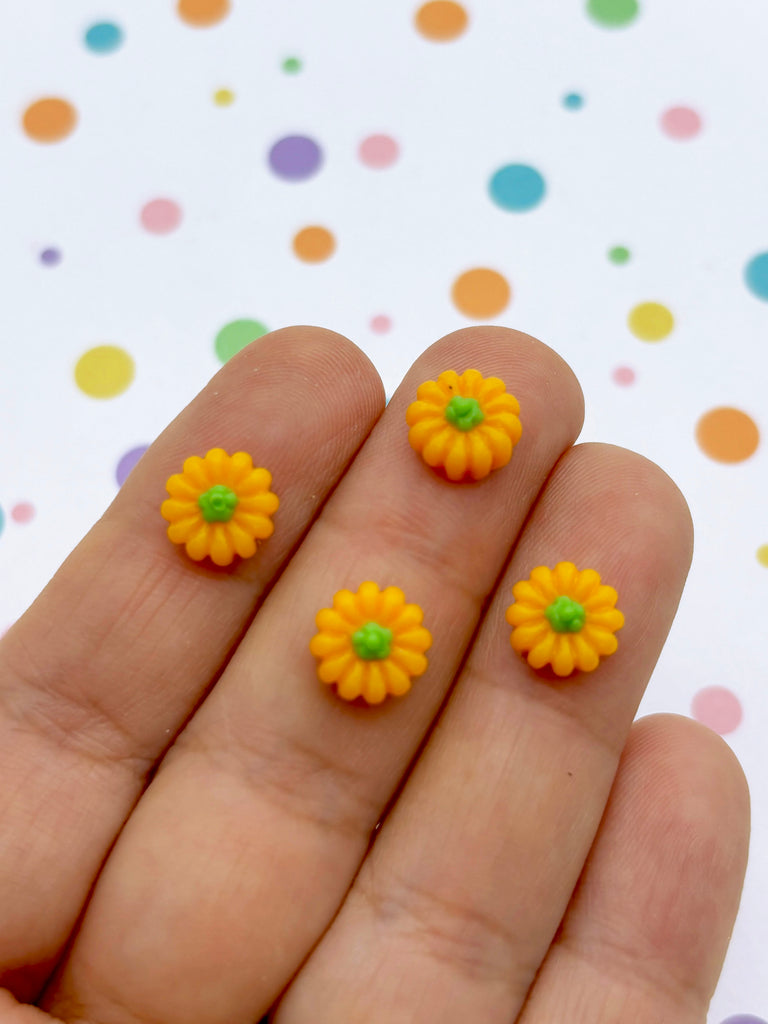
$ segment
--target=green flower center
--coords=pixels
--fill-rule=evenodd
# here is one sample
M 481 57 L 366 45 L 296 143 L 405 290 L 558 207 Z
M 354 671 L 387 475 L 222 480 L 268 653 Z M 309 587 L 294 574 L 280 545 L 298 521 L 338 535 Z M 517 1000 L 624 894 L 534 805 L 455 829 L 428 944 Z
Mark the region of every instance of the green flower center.
M 460 431 L 469 431 L 481 423 L 485 419 L 484 414 L 477 399 L 457 395 L 450 399 L 444 413 L 445 419 Z
M 232 517 L 238 502 L 237 494 L 229 488 L 221 484 L 216 484 L 208 490 L 200 495 L 198 499 L 198 505 L 206 522 L 228 522 Z
M 355 632 L 351 639 L 354 650 L 358 657 L 364 660 L 382 660 L 389 656 L 392 640 L 392 631 L 374 622 L 368 622 Z
M 544 613 L 554 631 L 558 633 L 574 633 L 580 631 L 584 625 L 587 613 L 582 605 L 563 595 L 559 597 L 547 607 Z

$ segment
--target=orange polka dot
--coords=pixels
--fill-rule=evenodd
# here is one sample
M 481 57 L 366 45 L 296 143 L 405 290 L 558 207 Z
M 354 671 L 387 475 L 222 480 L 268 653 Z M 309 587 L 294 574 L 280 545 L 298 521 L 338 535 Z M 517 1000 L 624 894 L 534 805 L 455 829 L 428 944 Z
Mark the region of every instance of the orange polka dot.
M 475 268 L 460 275 L 452 286 L 452 298 L 459 311 L 472 318 L 481 319 L 491 318 L 500 313 L 507 307 L 511 297 L 511 288 L 506 279 L 498 272 L 485 268 Z
M 55 97 L 47 97 L 39 100 L 29 106 L 23 114 L 22 123 L 25 133 L 32 139 L 38 142 L 47 143 L 57 142 L 67 137 L 73 130 L 77 122 L 77 113 L 73 105 L 66 100 Z
M 701 417 L 696 428 L 696 440 L 703 452 L 711 458 L 720 462 L 733 463 L 744 461 L 756 451 L 760 439 L 758 427 L 749 415 L 737 409 L 728 407 L 719 407 L 711 410 Z
M 293 250 L 298 258 L 307 262 L 320 262 L 329 258 L 335 250 L 336 244 L 333 234 L 324 227 L 316 226 L 309 226 L 298 232 L 293 239 Z
M 204 27 L 214 25 L 226 17 L 230 11 L 230 0 L 178 0 L 177 11 L 180 17 L 189 24 L 198 27 Z
M 432 0 L 419 8 L 415 16 L 415 24 L 418 31 L 427 38 L 433 41 L 450 41 L 461 35 L 466 29 L 468 22 L 468 14 L 462 5 L 451 0 Z

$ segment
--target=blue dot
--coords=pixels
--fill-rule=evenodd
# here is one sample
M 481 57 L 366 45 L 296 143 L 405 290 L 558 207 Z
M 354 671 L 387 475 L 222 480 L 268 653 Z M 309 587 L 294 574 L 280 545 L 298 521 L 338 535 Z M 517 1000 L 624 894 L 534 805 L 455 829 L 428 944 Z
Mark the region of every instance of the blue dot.
M 768 302 L 768 252 L 763 252 L 753 257 L 746 266 L 744 273 L 745 282 L 752 293 L 757 297 Z
M 117 24 L 107 22 L 93 24 L 86 32 L 84 38 L 85 44 L 93 53 L 106 54 L 114 51 L 120 47 L 123 41 L 123 32 Z
M 527 211 L 538 205 L 544 196 L 546 189 L 544 178 L 535 168 L 522 164 L 511 164 L 502 167 L 494 173 L 489 184 L 489 190 L 492 200 L 503 209 L 513 211 Z
M 582 95 L 574 92 L 565 95 L 562 100 L 562 103 L 565 108 L 571 110 L 578 110 L 582 108 L 584 104 L 584 99 Z

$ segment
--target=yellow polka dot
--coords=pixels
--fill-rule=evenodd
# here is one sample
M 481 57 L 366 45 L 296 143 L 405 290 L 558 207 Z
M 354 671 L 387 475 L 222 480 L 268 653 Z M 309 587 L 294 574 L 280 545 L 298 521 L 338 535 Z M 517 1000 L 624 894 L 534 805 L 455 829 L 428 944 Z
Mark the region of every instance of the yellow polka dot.
M 219 106 L 229 106 L 234 102 L 235 98 L 234 92 L 226 88 L 217 89 L 213 96 L 214 103 Z
M 758 427 L 752 418 L 741 410 L 729 407 L 721 407 L 710 410 L 700 418 L 696 428 L 696 439 L 703 452 L 714 460 L 727 463 L 734 463 L 744 461 L 756 451 L 760 440 Z
M 216 24 L 227 16 L 230 11 L 230 0 L 178 0 L 177 11 L 182 20 L 195 27 L 206 27 Z
M 628 318 L 628 325 L 633 334 L 641 340 L 650 341 L 658 341 L 667 337 L 674 328 L 674 318 L 670 310 L 664 305 L 653 302 L 645 302 L 634 307 L 631 311 Z
M 499 272 L 486 268 L 474 268 L 460 275 L 452 286 L 452 299 L 459 311 L 472 318 L 479 319 L 487 319 L 496 316 L 506 308 L 511 298 L 511 291 L 509 283 Z
M 66 100 L 54 97 L 47 97 L 39 100 L 29 106 L 23 114 L 22 125 L 25 132 L 30 138 L 38 142 L 47 143 L 57 142 L 67 137 L 73 130 L 77 122 L 77 113 L 73 105 Z
M 420 7 L 417 11 L 415 17 L 415 24 L 417 29 L 422 35 L 431 40 L 440 42 L 453 40 L 463 34 L 468 24 L 468 14 L 462 5 L 451 0 L 432 0 Z
M 74 372 L 76 384 L 85 394 L 95 398 L 112 398 L 124 392 L 132 382 L 135 372 L 135 366 L 132 357 L 124 350 L 116 346 L 105 345 L 95 347 L 85 352 L 77 362 Z
M 298 232 L 293 239 L 293 249 L 298 258 L 307 262 L 320 262 L 329 258 L 335 250 L 336 246 L 335 239 L 331 232 L 321 226 L 309 226 Z
M 757 549 L 756 556 L 759 563 L 763 566 L 768 568 L 768 543 L 762 545 Z

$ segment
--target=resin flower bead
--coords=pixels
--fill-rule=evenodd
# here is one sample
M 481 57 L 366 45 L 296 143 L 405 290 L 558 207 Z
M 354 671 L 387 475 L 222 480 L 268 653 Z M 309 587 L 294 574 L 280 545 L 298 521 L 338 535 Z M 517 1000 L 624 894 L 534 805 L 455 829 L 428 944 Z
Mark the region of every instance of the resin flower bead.
M 507 392 L 503 381 L 496 377 L 484 378 L 477 370 L 469 369 L 460 375 L 451 369 L 441 373 L 436 381 L 428 381 L 419 386 L 416 401 L 409 406 L 406 415 L 411 445 L 431 467 L 444 469 L 448 478 L 454 482 L 467 478 L 479 480 L 508 463 L 522 432 L 519 403 L 513 395 Z
M 423 612 L 417 604 L 407 604 L 402 590 L 392 585 L 381 590 L 375 582 L 363 582 L 357 592 L 342 590 L 335 594 L 332 607 L 317 612 L 316 623 L 319 631 L 310 642 L 310 652 L 319 659 L 318 676 L 325 684 L 336 684 L 338 697 L 350 701 L 362 696 L 369 704 L 380 704 L 388 694 L 401 696 L 411 688 L 411 679 L 424 673 L 428 663 L 424 652 L 431 646 L 431 634 L 422 626 Z
M 513 589 L 514 602 L 506 611 L 506 619 L 514 628 L 510 639 L 514 650 L 527 656 L 527 662 L 537 670 L 550 663 L 557 676 L 567 676 L 576 669 L 590 671 L 596 668 L 601 657 L 613 653 L 618 645 L 614 633 L 624 625 L 624 616 L 615 606 L 618 595 L 614 588 L 602 584 L 599 574 L 590 568 L 580 572 L 572 562 L 559 562 L 554 570 L 541 566 L 534 569 L 529 579 L 517 583 Z
M 216 448 L 207 452 L 206 457 L 192 456 L 185 460 L 182 473 L 171 476 L 165 485 L 170 496 L 161 506 L 161 514 L 170 524 L 167 531 L 170 540 L 185 547 L 190 558 L 198 562 L 207 556 L 218 566 L 230 565 L 236 555 L 247 559 L 255 554 L 258 542 L 272 535 L 274 527 L 271 517 L 279 506 L 278 497 L 270 491 L 271 475 L 265 468 L 254 468 L 251 456 L 242 451 L 230 456 L 222 449 Z

